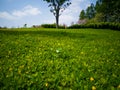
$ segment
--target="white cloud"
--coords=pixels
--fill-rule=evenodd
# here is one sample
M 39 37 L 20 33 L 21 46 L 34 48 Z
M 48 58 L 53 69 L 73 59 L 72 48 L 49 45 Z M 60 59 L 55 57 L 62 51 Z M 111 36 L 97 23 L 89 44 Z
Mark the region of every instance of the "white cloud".
M 50 24 L 53 23 L 51 24 L 55 23 L 55 19 L 52 19 L 52 18 L 48 20 L 43 20 L 42 23 L 45 24 Z
M 79 17 L 80 12 L 82 9 L 86 9 L 88 6 L 89 4 L 90 6 L 90 1 L 88 0 L 72 0 L 71 2 L 73 3 L 64 11 L 60 17 L 60 22 L 61 24 L 65 23 L 65 24 L 69 25 L 73 22 L 75 22 L 76 23 Z
M 21 10 L 15 10 L 12 14 L 12 15 L 20 17 L 31 15 L 37 15 L 41 13 L 39 9 L 31 6 L 32 5 L 29 5 L 25 7 Z
M 0 12 L 0 18 L 12 20 L 15 18 L 7 12 Z
M 61 15 L 60 18 L 60 24 L 65 24 L 70 25 L 72 21 L 73 22 L 74 21 L 74 17 L 71 15 L 63 14 L 65 15 Z
M 39 9 L 34 7 L 30 5 L 25 6 L 22 10 L 14 10 L 14 11 L 10 13 L 6 12 L 0 12 L 0 18 L 2 18 L 10 20 L 21 18 L 27 16 L 33 15 L 37 15 L 41 14 L 40 10 Z

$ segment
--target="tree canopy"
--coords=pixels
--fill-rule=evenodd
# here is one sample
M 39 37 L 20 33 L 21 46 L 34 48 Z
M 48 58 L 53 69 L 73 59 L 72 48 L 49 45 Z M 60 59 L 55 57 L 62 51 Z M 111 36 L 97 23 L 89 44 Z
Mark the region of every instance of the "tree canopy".
M 79 19 L 82 20 L 86 18 L 85 11 L 83 9 L 80 13 Z
M 96 4 L 94 5 L 95 4 L 91 4 L 91 6 L 88 6 L 85 12 L 86 19 L 90 20 L 94 18 L 96 18 L 93 20 L 98 20 L 102 22 L 120 22 L 120 9 L 119 4 L 120 6 L 120 0 L 114 1 L 116 0 L 97 0 Z M 84 17 L 83 16 L 83 9 L 80 14 L 80 18 Z
M 60 27 L 59 26 L 59 17 L 64 10 L 71 4 L 71 1 L 69 0 L 42 0 L 45 1 L 49 4 L 48 7 L 50 7 L 50 12 L 52 12 L 56 19 L 56 28 Z

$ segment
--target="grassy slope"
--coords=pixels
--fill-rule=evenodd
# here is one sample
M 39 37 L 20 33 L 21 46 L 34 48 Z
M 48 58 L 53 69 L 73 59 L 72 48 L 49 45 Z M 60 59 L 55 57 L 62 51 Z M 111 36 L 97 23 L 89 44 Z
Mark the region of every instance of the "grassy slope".
M 102 30 L 89 29 L 71 30 L 58 30 L 50 29 L 52 30 L 46 29 L 18 29 L 16 30 L 0 30 L 0 73 L 0 85 L 1 89 L 19 89 L 17 88 L 22 89 L 28 88 L 32 89 L 43 89 L 47 88 L 52 89 L 52 88 L 57 89 L 78 89 L 82 90 L 85 89 L 85 90 L 93 88 L 94 89 L 96 88 L 101 90 L 105 89 L 112 90 L 120 88 L 120 31 Z

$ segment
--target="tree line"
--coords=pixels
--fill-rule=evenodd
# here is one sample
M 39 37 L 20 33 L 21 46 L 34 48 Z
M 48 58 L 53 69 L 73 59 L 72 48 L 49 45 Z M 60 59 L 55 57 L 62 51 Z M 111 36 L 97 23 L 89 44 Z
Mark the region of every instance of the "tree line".
M 79 17 L 79 21 L 83 22 L 81 23 L 83 24 L 87 23 L 85 22 L 90 23 L 105 22 L 111 22 L 120 23 L 120 9 L 119 4 L 120 6 L 120 0 L 97 0 L 95 6 L 92 2 L 91 5 L 86 8 L 86 10 L 82 10 L 80 13 Z M 48 3 L 48 7 L 50 7 L 50 12 L 52 12 L 55 17 L 56 21 L 56 28 L 60 27 L 59 26 L 59 17 L 64 10 L 71 4 L 71 0 L 42 0 Z
M 87 22 L 113 22 L 120 23 L 120 9 L 119 4 L 120 6 L 120 0 L 97 0 L 95 6 L 93 3 L 89 6 L 88 6 L 86 10 L 82 10 L 80 13 L 79 20 L 84 20 L 85 19 L 89 21 Z

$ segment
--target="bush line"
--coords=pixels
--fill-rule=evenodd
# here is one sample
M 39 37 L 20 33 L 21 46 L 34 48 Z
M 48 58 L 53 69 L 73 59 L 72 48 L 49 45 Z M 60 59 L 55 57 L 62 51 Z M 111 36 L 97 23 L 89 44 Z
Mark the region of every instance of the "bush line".
M 120 23 L 116 23 L 104 22 L 99 22 L 101 23 L 97 23 L 83 24 L 82 25 L 76 24 L 72 25 L 68 27 L 64 26 L 65 25 L 60 25 L 59 28 L 62 29 L 66 29 L 64 28 L 70 29 L 74 29 L 87 28 L 100 29 L 108 29 L 119 30 L 120 32 Z M 42 24 L 41 27 L 46 28 L 56 28 L 56 24 Z
M 56 24 L 42 24 L 41 27 L 46 28 L 56 28 Z M 64 29 L 65 27 L 66 26 L 59 25 L 60 30 L 61 29 Z
M 76 29 L 85 28 L 89 28 L 102 29 L 109 29 L 120 30 L 120 23 L 111 23 L 107 22 L 104 22 L 100 23 L 93 23 L 81 25 L 75 24 L 77 25 L 73 25 L 67 28 L 71 29 Z

